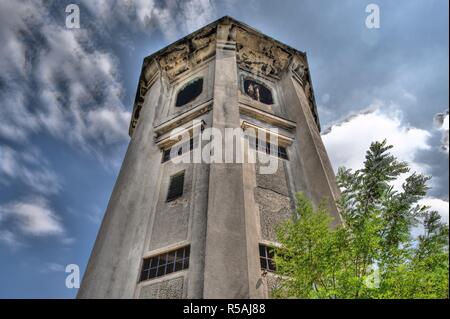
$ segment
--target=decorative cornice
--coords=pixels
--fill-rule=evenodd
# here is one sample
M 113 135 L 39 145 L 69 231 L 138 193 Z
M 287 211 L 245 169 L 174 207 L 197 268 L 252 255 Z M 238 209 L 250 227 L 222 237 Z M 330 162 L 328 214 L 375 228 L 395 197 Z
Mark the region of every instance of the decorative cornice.
M 211 110 L 212 106 L 211 100 L 208 101 L 186 111 L 180 114 L 178 114 L 174 117 L 167 120 L 162 123 L 155 126 L 154 131 L 157 137 L 168 133 L 175 128 L 184 124 L 188 123 Z
M 253 131 L 252 133 L 260 134 L 261 131 L 265 136 L 266 141 L 270 141 L 271 140 L 271 136 L 275 137 L 277 140 L 279 145 L 284 146 L 288 146 L 292 144 L 294 140 L 293 138 L 267 128 L 262 127 L 244 120 L 241 124 L 241 128 L 245 131 L 249 132 L 248 129 L 252 129 Z
M 296 126 L 295 122 L 294 122 L 272 114 L 244 104 L 240 104 L 239 107 L 240 113 L 251 117 L 268 124 L 278 127 L 282 128 L 288 131 L 293 131 Z
M 205 128 L 206 124 L 203 120 L 199 120 L 201 121 L 196 121 L 187 123 L 177 127 L 177 129 L 180 129 L 180 134 L 189 134 L 189 138 L 194 138 Z M 173 136 L 178 137 L 176 133 L 172 135 L 172 132 L 167 132 L 165 134 L 155 138 L 155 142 L 158 147 L 162 149 L 166 149 L 169 148 L 180 141 Z

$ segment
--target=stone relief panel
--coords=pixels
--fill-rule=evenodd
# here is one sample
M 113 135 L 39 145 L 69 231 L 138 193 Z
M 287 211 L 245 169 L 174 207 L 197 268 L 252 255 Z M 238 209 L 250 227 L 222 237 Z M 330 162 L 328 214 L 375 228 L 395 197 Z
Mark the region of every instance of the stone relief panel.
M 139 295 L 139 299 L 182 299 L 184 290 L 184 277 L 180 276 L 175 278 L 142 286 Z
M 272 41 L 270 41 L 264 37 L 259 37 L 251 34 L 241 28 L 238 28 L 236 36 L 237 46 L 237 59 L 240 66 L 257 75 L 272 76 L 278 77 L 282 71 L 286 70 L 290 60 L 291 54 Z
M 189 69 L 188 65 L 188 61 L 189 47 L 188 43 L 184 43 L 173 47 L 159 58 L 159 62 L 162 71 L 166 74 L 169 79 L 173 79 L 180 74 Z
M 158 61 L 164 74 L 171 81 L 175 80 L 175 78 L 186 71 L 191 70 L 196 66 L 207 60 L 215 54 L 215 48 L 216 28 L 210 27 L 202 30 L 191 38 L 184 41 L 178 45 L 170 47 L 167 51 L 163 53 L 158 57 Z
M 293 76 L 301 85 L 308 99 L 313 116 L 318 126 L 320 127 L 317 114 L 313 92 L 305 55 L 283 46 L 272 40 L 266 37 L 257 35 L 249 32 L 237 26 L 236 38 L 237 40 L 237 60 L 240 68 L 258 76 L 279 79 L 285 71 L 290 70 Z

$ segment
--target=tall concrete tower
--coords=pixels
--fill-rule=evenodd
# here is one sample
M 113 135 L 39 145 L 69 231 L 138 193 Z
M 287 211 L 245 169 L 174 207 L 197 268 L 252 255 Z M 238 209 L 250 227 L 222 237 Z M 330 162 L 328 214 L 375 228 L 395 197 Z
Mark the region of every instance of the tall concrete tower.
M 276 244 L 275 228 L 278 224 L 292 216 L 296 191 L 305 192 L 316 204 L 326 199 L 337 222 L 339 217 L 335 202 L 338 192 L 330 162 L 320 136 L 320 128 L 306 54 L 279 42 L 232 18 L 224 17 L 144 59 L 129 131 L 131 140 L 100 229 L 78 294 L 78 298 L 268 298 L 276 280 L 270 247 Z M 216 157 L 225 157 L 225 152 L 209 149 L 217 160 L 183 163 L 173 160 L 185 157 L 193 158 L 196 149 L 206 141 L 198 136 L 209 128 L 214 128 L 225 136 L 227 127 L 264 132 L 268 140 L 257 153 L 263 153 L 278 165 L 271 174 L 261 173 L 262 162 L 219 161 Z M 182 129 L 189 134 L 188 142 L 174 153 L 173 129 Z M 257 146 L 249 139 L 245 149 Z

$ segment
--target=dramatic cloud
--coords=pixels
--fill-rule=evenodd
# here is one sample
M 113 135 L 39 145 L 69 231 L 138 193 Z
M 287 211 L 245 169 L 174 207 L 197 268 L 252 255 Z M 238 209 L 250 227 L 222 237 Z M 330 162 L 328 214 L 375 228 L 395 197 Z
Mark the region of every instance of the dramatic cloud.
M 44 194 L 50 194 L 57 193 L 61 188 L 61 184 L 59 179 L 55 172 L 49 167 L 49 164 L 39 150 L 35 148 L 18 152 L 7 146 L 0 144 L 0 184 L 6 185 L 12 181 L 20 181 L 34 190 Z
M 426 150 L 430 150 L 429 139 L 431 135 L 428 131 L 408 126 L 403 123 L 401 113 L 391 111 L 386 114 L 379 110 L 381 105 L 377 103 L 368 108 L 367 111 L 351 115 L 324 131 L 322 138 L 326 147 L 335 172 L 341 166 L 353 169 L 358 169 L 362 167 L 365 157 L 365 153 L 371 142 L 385 139 L 394 146 L 392 153 L 399 159 L 408 162 L 412 170 L 420 173 L 429 174 L 428 166 L 417 161 L 416 156 L 419 152 Z M 449 201 L 432 197 L 426 197 L 419 202 L 420 205 L 425 205 L 438 212 L 444 221 L 448 224 L 449 218 Z M 404 180 L 405 175 L 395 182 L 395 187 L 399 189 Z M 415 236 L 422 233 L 423 229 L 419 227 L 412 230 L 412 234 Z M 443 119 L 438 127 L 443 127 Z M 433 180 L 428 183 L 433 186 Z
M 365 158 L 365 154 L 372 142 L 387 139 L 388 143 L 394 146 L 392 153 L 400 159 L 409 163 L 412 169 L 423 173 L 427 170 L 423 163 L 415 163 L 415 156 L 420 151 L 429 149 L 428 139 L 431 135 L 428 131 L 406 125 L 401 121 L 401 113 L 394 111 L 387 113 L 380 112 L 379 103 L 370 107 L 368 111 L 358 114 L 353 115 L 325 130 L 322 137 L 335 171 L 341 166 L 354 169 L 358 169 L 362 167 Z
M 48 7 L 41 1 L 8 2 L 3 0 L 0 4 L 0 57 L 0 136 L 15 142 L 25 141 L 34 133 L 45 131 L 58 138 L 100 155 L 104 146 L 125 141 L 130 114 L 123 105 L 121 99 L 123 91 L 119 76 L 117 59 L 110 53 L 95 46 L 88 31 L 83 29 L 67 29 L 63 23 L 64 19 L 55 19 L 48 11 Z
M 216 14 L 214 1 L 206 0 L 189 0 L 185 1 L 169 0 L 164 1 L 152 0 L 146 0 L 128 1 L 124 0 L 100 1 L 83 0 L 83 4 L 88 8 L 89 12 L 99 20 L 102 27 L 110 30 L 120 25 L 124 24 L 132 30 L 137 30 L 146 32 L 161 31 L 168 41 L 176 41 L 179 37 L 194 31 L 208 23 L 212 22 Z
M 441 141 L 441 149 L 448 154 L 449 154 L 449 112 L 447 109 L 447 111 L 443 113 L 439 113 L 435 115 L 434 120 L 435 127 L 440 131 L 441 131 L 442 136 Z

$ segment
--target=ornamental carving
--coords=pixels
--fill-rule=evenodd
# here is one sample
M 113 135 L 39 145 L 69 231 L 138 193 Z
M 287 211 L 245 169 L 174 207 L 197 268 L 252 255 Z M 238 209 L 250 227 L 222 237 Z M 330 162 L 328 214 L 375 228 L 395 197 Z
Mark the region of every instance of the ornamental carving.
M 237 61 L 242 68 L 246 69 L 255 74 L 261 75 L 278 77 L 280 73 L 287 69 L 291 54 L 289 53 L 274 42 L 262 37 L 255 36 L 240 28 L 239 28 L 236 35 L 237 41 Z
M 189 69 L 188 68 L 188 59 L 189 47 L 188 43 L 183 43 L 185 44 L 180 44 L 176 46 L 171 47 L 171 49 L 160 57 L 159 62 L 162 72 L 163 70 L 170 80 L 174 78 L 178 75 Z
M 302 59 L 298 56 L 294 56 L 292 59 L 291 63 L 290 68 L 293 73 L 298 79 L 302 85 L 304 85 L 307 79 L 308 70 L 306 62 L 303 57 Z
M 211 57 L 215 55 L 215 45 L 216 33 L 215 28 L 206 29 L 197 35 L 193 37 L 191 41 L 192 47 L 192 51 L 191 55 L 192 57 L 191 61 L 194 66 L 199 64 L 205 61 Z
M 158 60 L 160 67 L 164 74 L 172 82 L 176 77 L 198 65 L 210 58 L 215 54 L 215 48 L 216 28 L 211 27 L 203 30 L 191 38 L 186 40 L 162 53 Z

